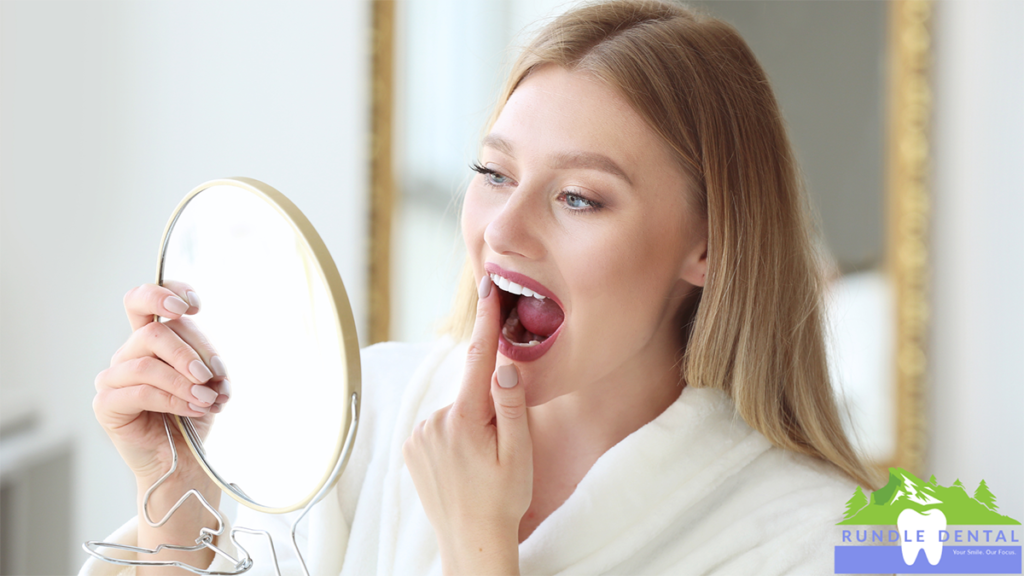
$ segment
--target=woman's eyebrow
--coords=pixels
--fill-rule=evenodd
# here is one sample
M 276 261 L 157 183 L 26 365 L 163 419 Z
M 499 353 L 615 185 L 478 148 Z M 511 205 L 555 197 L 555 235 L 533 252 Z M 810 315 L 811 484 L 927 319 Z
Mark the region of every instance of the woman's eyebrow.
M 552 167 L 557 169 L 574 168 L 581 168 L 602 171 L 618 177 L 624 180 L 628 185 L 633 186 L 632 181 L 623 169 L 610 158 L 602 154 L 587 152 L 568 152 L 555 155 L 552 163 Z
M 557 154 L 553 158 L 551 166 L 556 169 L 579 168 L 596 170 L 605 172 L 620 178 L 632 187 L 632 180 L 624 170 L 609 157 L 599 153 L 585 152 L 577 152 L 565 152 Z M 501 136 L 494 134 L 487 134 L 482 143 L 483 147 L 489 147 L 510 156 L 514 156 L 512 144 Z
M 489 147 L 509 156 L 514 156 L 513 149 L 511 143 L 502 137 L 492 133 L 487 135 L 483 140 L 482 147 Z

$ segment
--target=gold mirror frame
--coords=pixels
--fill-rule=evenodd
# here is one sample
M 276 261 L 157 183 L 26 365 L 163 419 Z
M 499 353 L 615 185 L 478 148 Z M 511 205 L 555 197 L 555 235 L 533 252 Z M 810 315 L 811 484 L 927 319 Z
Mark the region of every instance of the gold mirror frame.
M 209 181 L 198 186 L 182 199 L 172 214 L 163 232 L 157 265 L 156 284 L 162 285 L 165 255 L 170 237 L 178 217 L 195 196 L 215 186 L 230 186 L 244 190 L 263 200 L 288 222 L 293 230 L 311 252 L 317 273 L 327 288 L 334 315 L 337 320 L 338 340 L 345 365 L 346 387 L 345 398 L 351 399 L 351 412 L 343 410 L 343 424 L 333 450 L 330 463 L 318 481 L 316 488 L 300 501 L 286 507 L 268 507 L 254 501 L 236 487 L 227 482 L 212 468 L 196 445 L 198 436 L 187 417 L 174 415 L 174 419 L 193 456 L 200 464 L 205 473 L 215 482 L 222 491 L 247 507 L 270 514 L 280 514 L 302 509 L 337 482 L 351 452 L 351 446 L 346 448 L 348 438 L 358 424 L 361 395 L 361 359 L 353 312 L 339 272 L 326 246 L 315 229 L 294 203 L 273 187 L 253 179 L 242 177 L 235 177 Z
M 892 460 L 872 463 L 881 473 L 896 465 L 918 474 L 923 473 L 927 443 L 925 411 L 926 358 L 929 311 L 927 291 L 928 263 L 929 198 L 927 177 L 930 156 L 929 133 L 931 107 L 930 70 L 932 0 L 889 0 L 887 41 L 889 58 L 886 133 L 886 271 L 892 281 L 896 314 L 894 346 L 896 445 Z M 372 7 L 372 79 L 371 184 L 370 301 L 369 328 L 371 344 L 389 339 L 390 308 L 391 230 L 396 198 L 391 168 L 392 142 L 393 73 L 395 0 L 374 0 Z

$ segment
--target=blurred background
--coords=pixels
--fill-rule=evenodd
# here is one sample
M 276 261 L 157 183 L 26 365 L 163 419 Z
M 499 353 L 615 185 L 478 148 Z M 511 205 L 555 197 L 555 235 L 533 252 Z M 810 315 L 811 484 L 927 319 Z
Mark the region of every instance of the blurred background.
M 85 559 L 80 542 L 103 538 L 135 514 L 134 481 L 92 415 L 93 380 L 130 333 L 120 300 L 129 288 L 153 280 L 160 235 L 178 200 L 201 182 L 224 176 L 255 177 L 284 192 L 305 212 L 324 239 L 347 285 L 362 345 L 369 345 L 372 53 L 372 1 L 52 1 L 2 0 L 0 12 L 0 574 L 72 574 Z M 925 450 L 918 472 L 947 485 L 958 479 L 971 489 L 984 477 L 1004 515 L 1024 517 L 1024 233 L 1024 4 L 1013 0 L 943 0 L 930 4 L 928 56 L 927 310 L 919 417 Z M 763 63 L 777 92 L 835 270 L 830 305 L 834 342 L 833 367 L 860 449 L 876 462 L 892 462 L 901 415 L 895 397 L 895 298 L 890 285 L 890 214 L 892 3 L 883 1 L 806 0 L 789 2 L 711 1 L 690 4 L 736 25 Z M 464 254 L 458 229 L 458 201 L 506 69 L 532 30 L 574 3 L 550 0 L 406 0 L 394 3 L 391 158 L 395 195 L 391 217 L 389 339 L 429 341 L 449 308 Z

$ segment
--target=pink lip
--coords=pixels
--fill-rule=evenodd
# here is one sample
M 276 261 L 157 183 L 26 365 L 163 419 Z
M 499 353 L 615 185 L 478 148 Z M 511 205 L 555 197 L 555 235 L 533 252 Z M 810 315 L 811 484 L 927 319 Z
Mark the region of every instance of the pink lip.
M 529 362 L 539 359 L 550 349 L 564 327 L 564 320 L 557 330 L 541 343 L 529 348 L 515 346 L 506 340 L 504 336 L 499 333 L 499 352 L 511 360 L 518 362 Z M 551 298 L 564 311 L 565 309 L 561 302 L 550 290 L 531 278 L 522 274 L 506 270 L 496 264 L 488 262 L 485 266 L 485 271 L 488 275 L 497 274 L 507 279 L 533 291 L 545 297 Z

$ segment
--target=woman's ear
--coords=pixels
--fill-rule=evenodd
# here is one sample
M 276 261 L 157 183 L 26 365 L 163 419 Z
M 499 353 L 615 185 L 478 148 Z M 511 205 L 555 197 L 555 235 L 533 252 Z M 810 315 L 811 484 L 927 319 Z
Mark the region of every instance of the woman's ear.
M 680 275 L 681 279 L 694 286 L 698 286 L 702 287 L 706 284 L 707 266 L 707 240 L 706 237 L 695 244 L 684 260 Z

